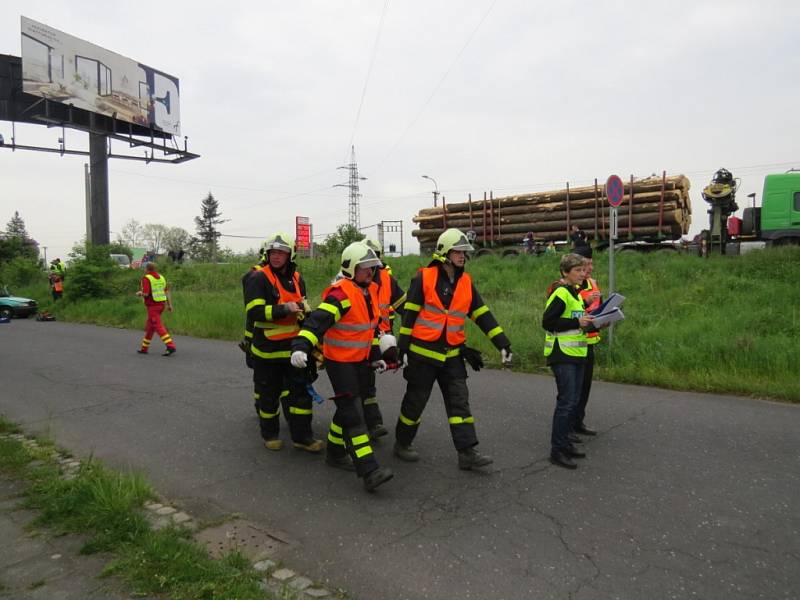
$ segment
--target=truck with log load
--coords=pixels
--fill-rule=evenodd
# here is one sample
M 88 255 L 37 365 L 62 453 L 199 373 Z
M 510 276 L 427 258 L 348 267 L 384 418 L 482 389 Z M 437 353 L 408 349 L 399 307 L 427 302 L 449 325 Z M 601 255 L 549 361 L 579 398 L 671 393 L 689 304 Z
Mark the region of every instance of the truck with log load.
M 481 200 L 473 200 L 470 194 L 466 202 L 448 203 L 444 197 L 441 206 L 422 210 L 412 219 L 420 227 L 411 233 L 419 240 L 422 253 L 431 252 L 438 237 L 449 226 L 464 230 L 477 247 L 476 256 L 491 253 L 499 253 L 506 256 L 523 253 L 523 239 L 531 234 L 537 252 L 542 251 L 548 243 L 563 243 L 569 240 L 573 225 L 579 227 L 594 245 L 602 248 L 607 245 L 610 232 L 610 211 L 603 187 L 595 180 L 594 185 L 571 189 L 568 183 L 564 189 L 495 198 L 491 192 Z M 636 249 L 670 248 L 688 232 L 691 223 L 690 182 L 684 175 L 669 176 L 663 173 L 661 177 L 633 179 L 625 183 L 623 203 L 618 210 L 618 244 L 624 248 L 627 244 Z

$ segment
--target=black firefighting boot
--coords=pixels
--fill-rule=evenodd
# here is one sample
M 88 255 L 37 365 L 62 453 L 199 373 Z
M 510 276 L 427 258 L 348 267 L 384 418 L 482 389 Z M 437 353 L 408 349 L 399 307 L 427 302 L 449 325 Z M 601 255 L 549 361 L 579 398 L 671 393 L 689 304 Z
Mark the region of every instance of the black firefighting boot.
M 474 468 L 486 466 L 493 463 L 493 459 L 488 456 L 480 454 L 474 447 L 472 447 L 458 451 L 458 465 L 461 470 L 470 470 Z
M 393 472 L 389 469 L 385 467 L 378 467 L 366 475 L 363 480 L 363 485 L 368 492 L 372 492 L 379 486 L 387 482 L 393 478 Z
M 406 446 L 403 445 L 398 442 L 396 442 L 394 446 L 394 455 L 404 461 L 409 462 L 416 462 L 420 460 L 420 456 L 416 449 L 412 445 Z

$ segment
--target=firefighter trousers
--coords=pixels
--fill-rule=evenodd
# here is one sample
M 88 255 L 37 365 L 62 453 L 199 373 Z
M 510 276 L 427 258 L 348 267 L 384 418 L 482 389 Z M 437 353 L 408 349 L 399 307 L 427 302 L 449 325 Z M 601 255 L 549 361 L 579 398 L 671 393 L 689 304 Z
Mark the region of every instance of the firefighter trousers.
M 363 398 L 362 396 L 362 405 L 364 418 L 367 428 L 371 430 L 378 426 L 383 424 L 383 417 L 377 400 L 376 381 L 376 374 L 374 369 L 369 368 L 368 373 L 367 387 Z
M 261 435 L 264 440 L 276 439 L 279 435 L 280 427 L 281 398 L 283 391 L 288 389 L 288 394 L 283 394 L 284 409 L 288 414 L 290 434 L 293 442 L 306 443 L 313 438 L 311 427 L 312 417 L 312 401 L 306 389 L 306 382 L 302 374 L 293 368 L 288 361 L 264 360 L 254 357 L 253 381 L 256 392 L 258 405 Z
M 355 466 L 357 477 L 363 477 L 379 467 L 371 446 L 363 414 L 362 399 L 368 394 L 370 369 L 367 361 L 355 363 L 334 361 L 326 358 L 325 366 L 335 395 L 333 399 L 336 405 L 336 410 L 332 419 L 328 436 L 327 453 L 334 458 L 340 458 L 349 453 Z
M 157 332 L 167 348 L 175 349 L 175 345 L 171 336 L 162 321 L 161 316 L 165 308 L 166 302 L 146 306 L 147 314 L 147 319 L 145 325 L 145 331 L 141 346 L 142 351 L 147 352 L 151 343 L 153 335 Z
M 410 446 L 416 435 L 421 421 L 421 417 L 430 396 L 434 382 L 438 382 L 443 398 L 454 446 L 459 451 L 475 446 L 478 442 L 473 417 L 470 410 L 467 383 L 467 374 L 463 359 L 460 355 L 449 358 L 440 366 L 416 357 L 413 353 L 409 353 L 409 364 L 404 370 L 407 387 L 402 403 L 396 427 L 396 441 L 403 446 Z

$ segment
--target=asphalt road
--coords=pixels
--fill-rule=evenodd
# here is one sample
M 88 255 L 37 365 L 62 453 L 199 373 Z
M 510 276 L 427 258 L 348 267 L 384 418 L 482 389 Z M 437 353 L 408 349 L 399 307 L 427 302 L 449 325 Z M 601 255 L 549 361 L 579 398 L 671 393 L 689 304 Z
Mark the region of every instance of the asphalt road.
M 484 370 L 469 379 L 481 450 L 496 457 L 488 473 L 459 472 L 438 390 L 431 398 L 416 444 L 424 459 L 419 464 L 404 464 L 391 457 L 391 437 L 376 446 L 377 456 L 397 475 L 374 495 L 365 493 L 353 475 L 325 467 L 322 458 L 287 448 L 275 454 L 262 448 L 252 403 L 250 373 L 233 343 L 177 337 L 178 353 L 168 358 L 136 355 L 140 332 L 77 325 L 16 320 L 0 327 L 0 412 L 29 429 L 49 432 L 57 442 L 81 454 L 93 454 L 113 465 L 144 470 L 157 489 L 203 518 L 236 511 L 268 528 L 283 543 L 278 555 L 288 566 L 361 599 L 524 599 L 797 598 L 800 593 L 800 407 L 734 397 L 679 392 L 596 382 L 587 419 L 601 433 L 585 445 L 588 456 L 573 473 L 550 465 L 547 460 L 555 383 L 548 377 Z M 404 384 L 401 374 L 379 376 L 379 392 L 387 424 L 395 421 Z M 315 430 L 324 438 L 331 413 L 330 402 L 315 412 Z M 330 392 L 324 373 L 316 387 L 323 395 Z

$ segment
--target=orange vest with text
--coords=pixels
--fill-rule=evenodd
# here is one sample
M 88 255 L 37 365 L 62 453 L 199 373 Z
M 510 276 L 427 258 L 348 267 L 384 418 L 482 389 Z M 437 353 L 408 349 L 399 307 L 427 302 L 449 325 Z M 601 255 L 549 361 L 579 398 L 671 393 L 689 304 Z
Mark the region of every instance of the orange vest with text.
M 349 279 L 341 279 L 330 286 L 322 293 L 323 301 L 333 289 L 338 288 L 346 294 L 347 299 L 342 301 L 343 308 L 349 302 L 349 309 L 332 327 L 327 330 L 323 339 L 323 355 L 328 359 L 339 362 L 359 362 L 368 360 L 372 344 L 375 329 L 378 325 L 380 313 L 378 307 L 377 287 L 374 283 L 370 284 L 366 296 L 363 289 Z M 372 316 L 371 318 L 367 305 L 368 300 L 371 304 Z
M 455 347 L 465 343 L 465 322 L 472 300 L 472 284 L 470 276 L 466 272 L 461 275 L 453 293 L 449 308 L 445 309 L 436 290 L 436 286 L 439 274 L 439 266 L 421 268 L 424 303 L 415 322 L 411 333 L 412 337 L 423 341 L 434 342 L 438 340 L 446 326 L 446 338 L 448 345 Z
M 267 339 L 275 341 L 287 339 L 295 337 L 300 329 L 296 314 L 290 314 L 284 318 L 272 321 L 264 327 L 264 334 Z M 282 286 L 278 277 L 272 271 L 268 264 L 260 269 L 264 274 L 272 285 L 279 293 L 278 304 L 284 304 L 290 302 L 295 302 L 302 305 L 303 299 L 300 289 L 300 276 L 296 270 L 293 274 L 294 292 L 290 292 Z

